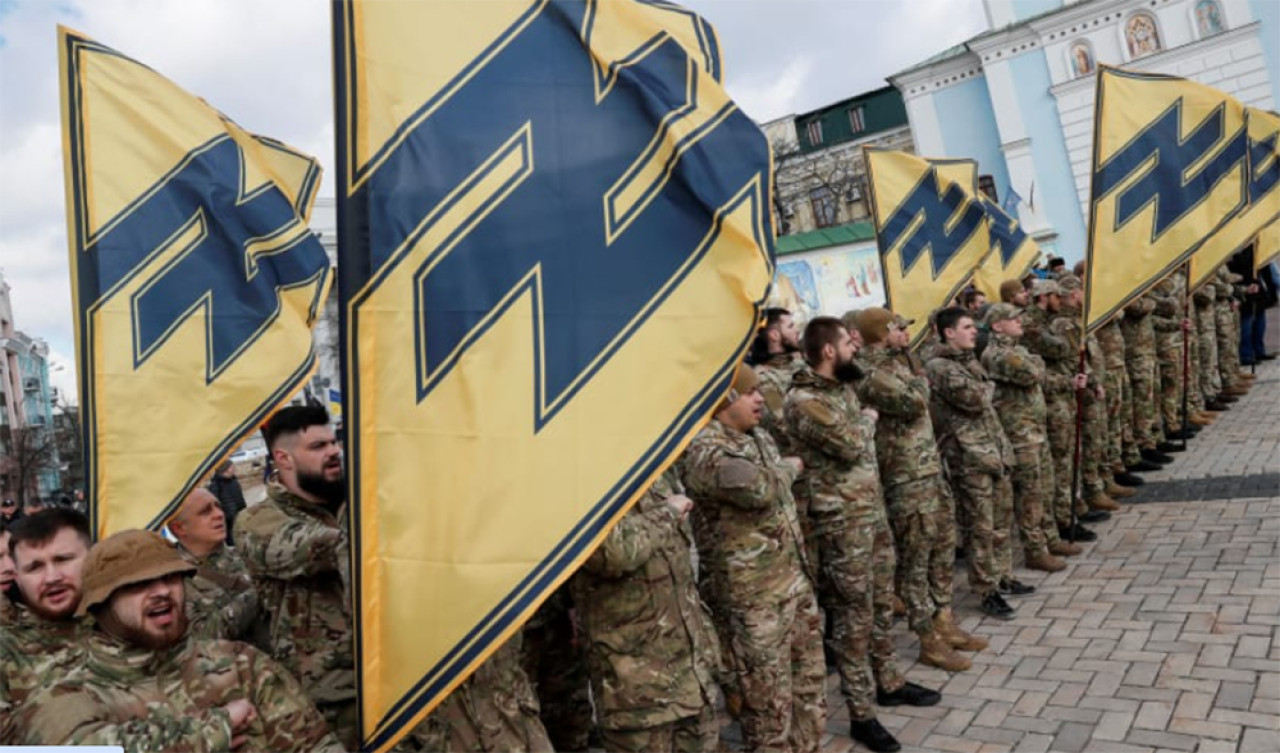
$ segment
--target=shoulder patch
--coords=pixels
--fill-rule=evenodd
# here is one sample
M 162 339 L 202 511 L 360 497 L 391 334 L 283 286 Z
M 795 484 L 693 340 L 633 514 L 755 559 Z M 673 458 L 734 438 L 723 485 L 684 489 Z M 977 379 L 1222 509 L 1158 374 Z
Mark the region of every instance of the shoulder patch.
M 834 426 L 837 422 L 837 416 L 831 409 L 820 401 L 816 400 L 807 400 L 799 407 L 802 414 L 808 418 L 823 426 Z
M 755 482 L 758 471 L 757 466 L 749 461 L 739 458 L 727 458 L 720 463 L 717 469 L 717 482 L 720 487 L 727 489 L 735 489 L 749 487 Z

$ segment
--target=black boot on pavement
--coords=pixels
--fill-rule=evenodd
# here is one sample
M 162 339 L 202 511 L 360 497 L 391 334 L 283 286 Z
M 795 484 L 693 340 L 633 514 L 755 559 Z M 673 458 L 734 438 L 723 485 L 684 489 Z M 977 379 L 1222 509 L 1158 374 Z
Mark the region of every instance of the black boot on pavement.
M 1004 620 L 1012 620 L 1016 615 L 1016 609 L 1009 604 L 1001 595 L 998 590 L 990 593 L 983 599 L 980 605 L 981 611 L 989 616 Z
M 1145 481 L 1140 477 L 1126 470 L 1125 472 L 1113 474 L 1116 483 L 1122 486 L 1131 487 L 1136 487 L 1144 485 Z
M 901 746 L 891 733 L 886 730 L 876 718 L 864 721 L 855 720 L 851 722 L 850 737 L 877 753 L 894 753 L 900 750 Z
M 1151 472 L 1161 470 L 1163 466 L 1145 459 L 1144 459 L 1135 464 L 1127 466 L 1127 470 L 1132 473 Z
M 998 584 L 998 590 L 1000 594 L 1014 596 L 1021 596 L 1030 594 L 1035 592 L 1035 587 L 1024 583 L 1016 579 L 1010 577 L 1001 579 Z
M 935 706 L 941 699 L 941 693 L 908 681 L 901 688 L 890 693 L 877 687 L 876 701 L 878 705 L 886 707 L 904 705 L 919 707 Z
M 1072 535 L 1073 529 L 1069 526 L 1059 528 L 1060 537 L 1064 540 L 1070 541 L 1091 542 L 1097 540 L 1097 534 L 1082 525 L 1076 523 L 1074 530 L 1074 538 Z
M 1166 465 L 1173 462 L 1174 458 L 1157 450 L 1148 448 L 1140 451 L 1141 457 L 1150 462 L 1162 465 Z
M 1179 453 L 1184 451 L 1183 447 L 1170 441 L 1159 442 L 1156 449 L 1160 452 L 1168 454 L 1173 453 Z
M 1104 522 L 1111 519 L 1111 513 L 1104 510 L 1092 509 L 1076 517 L 1081 523 L 1095 523 Z

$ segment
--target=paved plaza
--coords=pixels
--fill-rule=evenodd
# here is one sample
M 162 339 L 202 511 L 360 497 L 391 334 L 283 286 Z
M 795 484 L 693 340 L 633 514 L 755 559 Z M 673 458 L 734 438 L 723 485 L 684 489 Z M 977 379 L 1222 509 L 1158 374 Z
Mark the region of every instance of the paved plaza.
M 978 614 L 974 597 L 965 593 L 956 607 L 965 628 L 991 638 L 991 648 L 973 655 L 974 668 L 955 675 L 914 663 L 919 646 L 902 623 L 898 624 L 898 656 L 910 679 L 944 693 L 936 707 L 882 709 L 879 718 L 908 750 L 984 753 L 1045 751 L 1119 753 L 1170 751 L 1276 753 L 1280 748 L 1280 585 L 1280 360 L 1260 365 L 1255 389 L 1191 443 L 1191 450 L 1162 472 L 1146 474 L 1147 485 L 1109 521 L 1093 527 L 1100 537 L 1064 571 L 1052 575 L 1016 573 L 1039 590 L 1018 600 L 1019 617 L 1007 623 Z M 827 751 L 865 750 L 848 739 L 848 713 L 831 674 Z M 957 571 L 957 589 L 966 589 L 962 570 Z

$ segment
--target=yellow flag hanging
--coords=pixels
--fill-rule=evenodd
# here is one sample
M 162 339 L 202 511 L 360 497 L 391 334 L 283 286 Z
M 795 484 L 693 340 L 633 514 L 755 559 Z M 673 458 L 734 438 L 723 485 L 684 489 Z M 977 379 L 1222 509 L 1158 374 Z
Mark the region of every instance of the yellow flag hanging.
M 341 296 L 346 347 L 348 454 L 351 466 L 357 661 L 363 746 L 385 751 L 485 660 L 587 556 L 634 499 L 671 463 L 724 395 L 755 328 L 772 276 L 769 145 L 761 131 L 726 96 L 715 32 L 703 19 L 670 3 L 513 1 L 393 2 L 347 0 L 334 4 Z
M 991 244 L 984 207 L 965 188 L 974 184 L 968 176 L 975 170 L 972 160 L 929 160 L 900 151 L 866 148 L 865 155 L 872 196 L 872 209 L 885 280 L 889 308 L 914 322 L 908 330 L 912 347 L 927 333 L 929 315 L 937 308 L 947 305 L 968 281 Z
M 1198 83 L 1174 77 L 1118 70 L 1103 66 L 1097 82 L 1087 274 L 1084 308 L 1086 329 L 1094 329 L 1185 261 L 1203 242 L 1245 206 L 1248 200 L 1247 145 L 1243 106 L 1228 95 Z
M 246 133 L 207 104 L 144 65 L 77 32 L 60 27 L 59 44 L 68 228 L 89 508 L 98 537 L 123 529 L 160 526 L 188 491 L 279 405 L 298 389 L 313 365 L 311 327 L 328 291 L 330 260 L 306 225 L 321 171 L 313 159 L 280 143 Z
M 1255 270 L 1260 269 L 1280 256 L 1280 219 L 1271 223 L 1260 231 L 1255 242 Z
M 1262 229 L 1280 217 L 1280 119 L 1280 115 L 1251 107 L 1246 109 L 1249 164 L 1248 205 L 1202 244 L 1191 258 L 1190 284 L 1193 291 L 1213 276 L 1215 270 L 1254 239 Z

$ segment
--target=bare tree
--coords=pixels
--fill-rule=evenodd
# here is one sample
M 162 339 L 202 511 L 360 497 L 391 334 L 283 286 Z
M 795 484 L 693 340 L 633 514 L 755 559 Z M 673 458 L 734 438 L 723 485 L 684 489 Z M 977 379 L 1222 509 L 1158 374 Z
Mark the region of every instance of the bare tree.
M 841 205 L 852 205 L 865 200 L 865 169 L 861 149 L 857 147 L 842 148 L 836 147 L 804 153 L 795 141 L 775 139 L 773 145 L 775 163 L 774 178 L 774 207 L 783 224 L 779 235 L 790 233 L 796 206 L 810 200 L 816 190 L 825 189 L 825 195 L 833 204 L 830 209 L 839 220 Z M 850 210 L 845 210 L 844 222 L 857 219 Z M 815 215 L 815 224 L 831 224 L 820 223 Z
M 24 505 L 36 486 L 36 482 L 40 473 L 57 469 L 57 448 L 50 431 L 40 426 L 26 426 L 18 428 L 12 428 L 9 433 L 9 456 L 17 489 L 18 501 Z
M 55 390 L 53 405 L 53 440 L 56 447 L 57 459 L 61 466 L 63 488 L 72 489 L 85 489 L 85 475 L 83 457 L 83 439 L 79 412 L 77 406 L 68 404 L 64 396 Z

